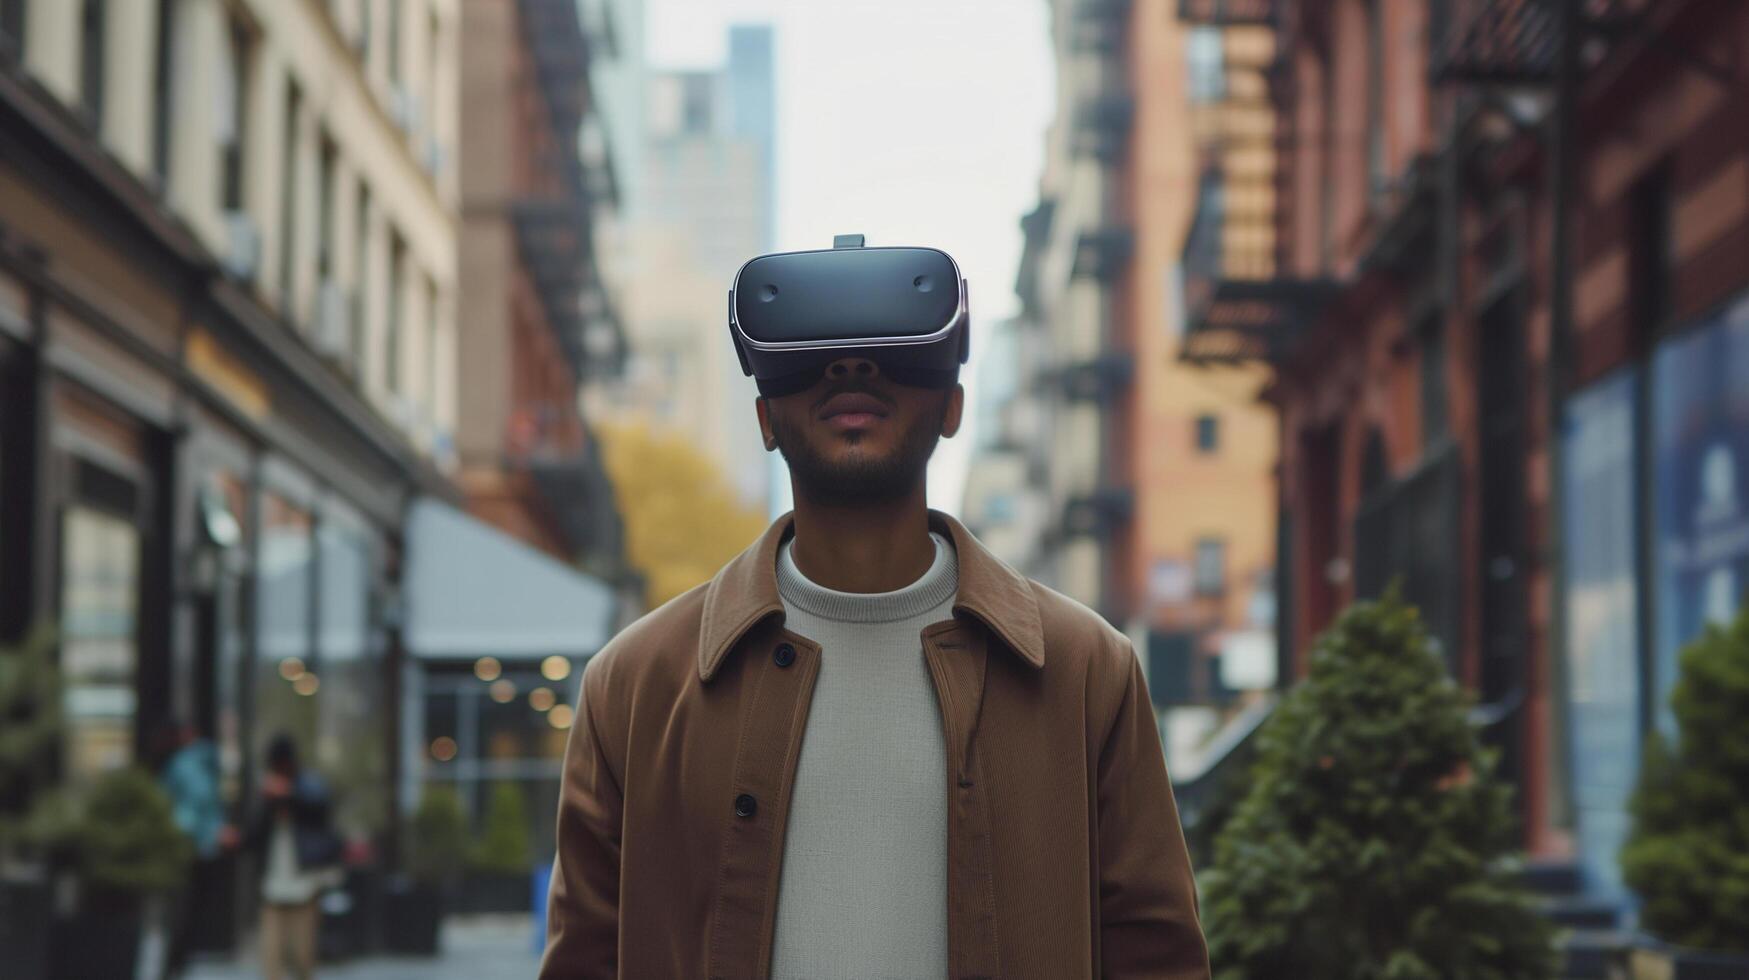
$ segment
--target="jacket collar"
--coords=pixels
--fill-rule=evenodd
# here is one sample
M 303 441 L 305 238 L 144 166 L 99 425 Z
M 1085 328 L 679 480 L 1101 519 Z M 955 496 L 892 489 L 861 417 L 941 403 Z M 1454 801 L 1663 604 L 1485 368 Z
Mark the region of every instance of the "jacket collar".
M 1028 581 L 986 549 L 960 522 L 938 511 L 929 510 L 929 528 L 949 538 L 958 554 L 959 589 L 953 610 L 977 618 L 1015 654 L 1035 668 L 1044 667 L 1044 644 L 1037 600 Z M 706 588 L 698 654 L 700 679 L 708 682 L 734 645 L 762 620 L 784 612 L 777 584 L 777 556 L 780 545 L 793 531 L 793 514 L 787 513 L 777 519 L 760 538 L 721 569 Z

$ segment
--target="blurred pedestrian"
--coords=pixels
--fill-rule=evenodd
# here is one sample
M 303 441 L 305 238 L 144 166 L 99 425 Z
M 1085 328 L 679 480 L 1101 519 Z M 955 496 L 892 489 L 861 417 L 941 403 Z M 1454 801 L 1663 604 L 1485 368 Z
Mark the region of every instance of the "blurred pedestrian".
M 542 977 L 762 976 L 778 980 L 929 976 L 1086 977 L 1208 980 L 1209 966 L 1190 867 L 1141 664 L 1128 639 L 1094 612 L 1008 568 L 959 522 L 926 506 L 926 464 L 939 439 L 957 433 L 965 401 L 957 372 L 969 349 L 964 286 L 951 259 L 935 249 L 863 249 L 857 235 L 828 250 L 767 256 L 746 264 L 731 295 L 731 335 L 761 394 L 754 405 L 767 449 L 780 451 L 788 465 L 796 507 L 706 584 L 671 601 L 616 636 L 586 669 L 566 752 Z
M 293 978 L 307 980 L 314 974 L 318 920 L 317 900 L 340 864 L 342 844 L 331 823 L 332 802 L 325 785 L 316 774 L 300 769 L 295 742 L 287 734 L 275 735 L 267 749 L 259 796 L 244 838 L 245 848 L 258 858 L 261 877 L 260 945 L 264 980 L 279 980 L 283 964 L 289 959 Z
M 222 871 L 222 849 L 235 841 L 235 830 L 226 824 L 225 806 L 220 793 L 216 747 L 188 722 L 172 721 L 161 727 L 150 742 L 161 785 L 171 800 L 174 821 L 194 846 L 195 858 L 186 884 L 171 900 L 168 918 L 169 943 L 166 954 L 164 976 L 170 979 L 182 975 L 199 918 L 197 913 L 211 898 Z

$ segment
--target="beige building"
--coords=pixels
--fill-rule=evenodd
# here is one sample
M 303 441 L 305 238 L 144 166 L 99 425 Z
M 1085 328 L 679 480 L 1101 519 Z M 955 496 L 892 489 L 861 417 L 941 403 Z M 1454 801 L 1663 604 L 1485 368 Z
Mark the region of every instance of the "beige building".
M 48 91 L 95 118 L 104 147 L 140 178 L 163 184 L 165 204 L 230 273 L 358 386 L 375 407 L 427 452 L 446 458 L 455 421 L 456 116 L 458 20 L 455 0 L 288 2 L 277 0 L 137 0 L 128 3 L 26 0 L 23 14 L 25 67 Z
M 151 735 L 171 719 L 191 723 L 216 744 L 225 804 L 243 807 L 263 744 L 283 730 L 336 787 L 338 829 L 352 843 L 381 854 L 397 833 L 395 676 L 401 655 L 404 570 L 417 550 L 403 517 L 417 499 L 443 507 L 460 499 L 447 475 L 456 416 L 457 54 L 461 38 L 457 0 L 3 0 L 0 4 L 0 630 L 0 648 L 37 623 L 55 624 L 66 720 L 50 765 L 72 786 L 146 758 Z M 234 939 L 254 893 L 240 875 L 216 900 L 200 944 L 222 949 Z

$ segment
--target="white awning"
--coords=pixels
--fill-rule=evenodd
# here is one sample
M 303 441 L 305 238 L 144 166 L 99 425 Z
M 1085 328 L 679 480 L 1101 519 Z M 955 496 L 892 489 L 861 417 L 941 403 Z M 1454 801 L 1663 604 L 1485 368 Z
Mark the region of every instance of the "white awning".
M 560 654 L 573 657 L 593 654 L 609 639 L 615 600 L 610 587 L 433 498 L 420 498 L 410 508 L 406 530 L 407 550 L 403 592 L 405 599 L 404 641 L 412 655 L 424 659 L 525 658 Z

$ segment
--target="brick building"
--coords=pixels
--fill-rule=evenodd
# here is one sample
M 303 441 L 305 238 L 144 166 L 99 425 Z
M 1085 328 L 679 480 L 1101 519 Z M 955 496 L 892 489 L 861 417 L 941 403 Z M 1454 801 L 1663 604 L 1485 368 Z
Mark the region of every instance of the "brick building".
M 1669 723 L 1665 705 L 1678 647 L 1706 621 L 1731 614 L 1749 575 L 1749 273 L 1749 74 L 1749 6 L 1719 3 L 1486 0 L 1318 0 L 1306 3 L 1184 3 L 1204 20 L 1269 25 L 1278 39 L 1270 87 L 1280 113 L 1276 272 L 1260 278 L 1201 262 L 1191 275 L 1205 282 L 1184 356 L 1205 363 L 1261 359 L 1273 369 L 1267 399 L 1279 412 L 1283 639 L 1289 673 L 1303 674 L 1311 641 L 1343 605 L 1400 578 L 1459 677 L 1478 693 L 1477 717 L 1518 787 L 1525 844 L 1533 855 L 1574 860 L 1590 890 L 1607 896 L 1620 888 L 1615 859 L 1641 736 Z
M 458 478 L 475 514 L 562 561 L 590 560 L 605 572 L 604 552 L 618 551 L 612 503 L 592 437 L 579 410 L 578 390 L 586 378 L 615 372 L 625 344 L 595 256 L 594 219 L 614 206 L 615 191 L 601 117 L 593 111 L 590 63 L 611 55 L 611 33 L 586 30 L 571 0 L 470 0 L 461 6 L 468 44 L 463 46 L 461 124 L 473 137 L 460 146 L 462 212 L 460 316 L 468 325 L 458 350 L 468 382 L 461 386 L 457 432 Z
M 1017 277 L 1021 314 L 992 333 L 985 370 L 1008 380 L 1000 396 L 982 407 L 988 421 L 967 491 L 966 519 L 1015 565 L 1095 609 L 1130 634 L 1145 662 L 1175 773 L 1196 773 L 1204 745 L 1251 690 L 1269 690 L 1275 681 L 1270 599 L 1274 585 L 1273 417 L 1255 397 L 1267 374 L 1254 364 L 1200 371 L 1176 357 L 1184 336 L 1177 268 L 1204 173 L 1225 174 L 1238 220 L 1212 244 L 1217 252 L 1271 257 L 1272 118 L 1263 75 L 1275 39 L 1265 28 L 1210 28 L 1182 22 L 1176 0 L 1054 0 L 1050 7 L 1058 96 L 1036 208 L 1022 222 L 1024 246 Z

